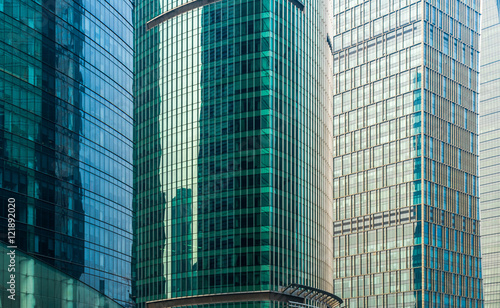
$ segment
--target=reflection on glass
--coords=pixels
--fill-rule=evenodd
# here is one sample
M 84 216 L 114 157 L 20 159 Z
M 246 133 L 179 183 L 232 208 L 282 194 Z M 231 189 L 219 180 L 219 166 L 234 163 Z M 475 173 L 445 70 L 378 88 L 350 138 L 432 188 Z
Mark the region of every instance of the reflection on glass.
M 13 294 L 6 288 L 0 289 L 0 306 L 5 307 L 56 307 L 95 307 L 118 308 L 122 307 L 121 305 L 96 290 L 50 265 L 24 253 L 20 249 L 15 249 L 15 272 L 11 272 L 4 270 L 0 271 L 0 278 L 2 282 L 7 282 L 12 279 L 10 275 L 14 273 L 15 289 L 15 297 L 9 297 Z M 10 258 L 9 254 L 14 250 L 8 248 L 4 243 L 0 243 L 0 265 L 3 269 L 7 269 L 10 263 Z

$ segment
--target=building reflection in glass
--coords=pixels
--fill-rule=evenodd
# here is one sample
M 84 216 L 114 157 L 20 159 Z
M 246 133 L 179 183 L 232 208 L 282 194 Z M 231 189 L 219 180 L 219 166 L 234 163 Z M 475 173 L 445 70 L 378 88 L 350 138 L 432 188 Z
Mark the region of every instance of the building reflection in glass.
M 56 269 L 87 284 L 124 305 L 131 305 L 132 183 L 132 90 L 131 53 L 132 33 L 131 19 L 132 3 L 125 1 L 113 6 L 101 1 L 84 2 L 28 1 L 3 1 L 0 7 L 0 44 L 3 51 L 0 61 L 0 191 L 1 199 L 15 198 L 17 202 L 17 235 L 19 249 L 48 263 Z M 5 226 L 7 214 L 3 206 L 0 212 L 0 226 Z M 41 286 L 35 280 L 27 280 L 35 286 Z

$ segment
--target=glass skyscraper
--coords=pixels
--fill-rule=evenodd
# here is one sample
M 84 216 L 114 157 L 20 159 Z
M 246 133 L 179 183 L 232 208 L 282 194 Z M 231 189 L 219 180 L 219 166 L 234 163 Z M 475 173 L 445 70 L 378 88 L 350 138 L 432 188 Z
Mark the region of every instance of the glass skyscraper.
M 187 1 L 140 0 L 136 2 L 135 70 L 136 166 L 136 237 L 135 248 L 136 276 L 135 292 L 139 305 L 152 301 L 151 306 L 231 302 L 238 307 L 254 306 L 271 307 L 290 300 L 308 302 L 308 295 L 313 294 L 334 306 L 342 302 L 332 294 L 332 204 L 333 200 L 332 163 L 333 147 L 331 21 L 331 2 L 316 0 L 306 2 L 262 0 Z
M 7 307 L 13 303 L 22 307 L 59 307 L 68 303 L 74 306 L 112 304 L 111 299 L 124 306 L 134 305 L 131 296 L 132 202 L 133 109 L 132 88 L 133 42 L 132 1 L 58 0 L 31 1 L 27 0 L 1 0 L 0 5 L 0 197 L 0 241 L 7 243 L 8 200 L 15 199 L 15 242 L 18 252 L 18 298 L 15 303 L 7 299 L 7 293 L 2 286 L 0 306 Z M 2 260 L 7 257 L 2 246 Z
M 479 17 L 479 0 L 450 0 L 354 1 L 334 0 L 333 48 L 334 52 L 334 159 L 334 293 L 344 298 L 350 307 L 482 307 L 482 296 L 478 195 L 478 137 L 477 132 Z
M 481 77 L 479 110 L 480 114 L 479 128 L 480 132 L 479 140 L 480 156 L 480 193 L 481 223 L 481 238 L 483 273 L 483 280 L 485 307 L 500 307 L 500 272 L 499 268 L 500 252 L 500 246 L 499 242 L 500 232 L 498 227 L 500 219 L 500 190 L 499 186 L 500 178 L 500 75 L 500 56 L 499 52 L 500 42 L 500 2 L 487 0 L 482 2 L 483 9 L 481 27 Z

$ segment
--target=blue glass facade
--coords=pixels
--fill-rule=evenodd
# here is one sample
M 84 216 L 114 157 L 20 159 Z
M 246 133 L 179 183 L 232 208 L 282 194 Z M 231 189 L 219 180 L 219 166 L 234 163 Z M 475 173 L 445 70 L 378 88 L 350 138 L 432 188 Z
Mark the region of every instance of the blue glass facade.
M 131 306 L 132 190 L 132 55 L 133 28 L 132 23 L 133 1 L 73 1 L 51 0 L 37 1 L 1 0 L 0 5 L 0 193 L 2 205 L 0 209 L 0 240 L 6 241 L 7 199 L 16 199 L 16 243 L 19 250 L 43 260 L 48 264 L 95 289 L 125 306 Z

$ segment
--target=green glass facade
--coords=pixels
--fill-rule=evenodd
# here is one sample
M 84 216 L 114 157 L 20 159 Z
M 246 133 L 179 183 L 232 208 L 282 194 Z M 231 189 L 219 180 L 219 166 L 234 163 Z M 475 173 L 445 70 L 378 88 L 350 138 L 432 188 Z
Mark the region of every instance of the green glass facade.
M 135 288 L 138 303 L 143 304 L 148 301 L 209 294 L 273 290 L 277 291 L 291 283 L 297 283 L 331 292 L 332 288 L 332 169 L 332 57 L 328 32 L 331 28 L 331 3 L 326 1 L 301 2 L 262 0 L 243 1 L 225 0 L 180 14 L 149 30 L 144 25 L 149 20 L 186 2 L 141 0 L 136 2 L 136 53 L 135 114 L 137 123 L 136 136 L 136 232 L 135 253 L 137 282 Z
M 482 293 L 478 205 L 477 130 L 479 1 L 428 0 L 376 1 L 352 1 L 334 0 L 334 82 L 336 94 L 334 98 L 334 283 L 334 293 L 345 299 L 351 307 L 482 307 Z
M 132 1 L 58 0 L 0 0 L 0 242 L 8 243 L 8 204 L 8 200 L 15 199 L 15 241 L 9 244 L 17 247 L 18 252 L 45 262 L 51 277 L 72 277 L 75 284 L 85 284 L 124 306 L 133 306 L 131 259 L 132 252 L 133 126 L 132 72 L 133 56 Z M 44 269 L 27 269 L 26 292 L 34 292 L 23 302 L 1 302 L 6 307 L 59 307 L 44 301 L 50 277 L 44 277 Z M 72 306 L 84 307 L 85 300 L 79 299 Z M 66 297 L 69 308 L 72 294 L 61 295 Z M 24 275 L 16 281 L 23 284 Z M 2 251 L 0 259 L 8 258 Z
M 11 308 L 18 307 L 22 308 L 29 307 L 51 307 L 55 308 L 72 307 L 94 307 L 117 308 L 123 307 L 102 293 L 77 279 L 30 255 L 26 254 L 19 250 L 16 250 L 15 255 L 16 272 L 5 270 L 0 271 L 0 278 L 5 286 L 0 291 L 0 306 Z M 9 258 L 0 258 L 0 267 L 3 269 L 8 269 L 10 264 L 10 256 L 8 255 L 12 250 L 3 243 L 0 243 L 0 254 Z M 9 292 L 11 277 L 12 272 L 15 276 L 15 297 L 8 298 L 14 293 Z
M 481 79 L 479 111 L 480 115 L 479 126 L 480 134 L 479 138 L 480 160 L 480 198 L 481 220 L 481 245 L 483 272 L 483 279 L 485 307 L 492 308 L 500 306 L 500 271 L 499 267 L 500 253 L 499 237 L 500 233 L 498 227 L 500 216 L 500 189 L 498 185 L 500 178 L 499 170 L 500 158 L 499 148 L 500 144 L 500 81 L 499 77 L 500 65 L 500 57 L 498 53 L 500 30 L 500 2 L 493 0 L 484 0 L 482 4 L 483 10 L 481 20 L 481 44 L 480 75 Z

